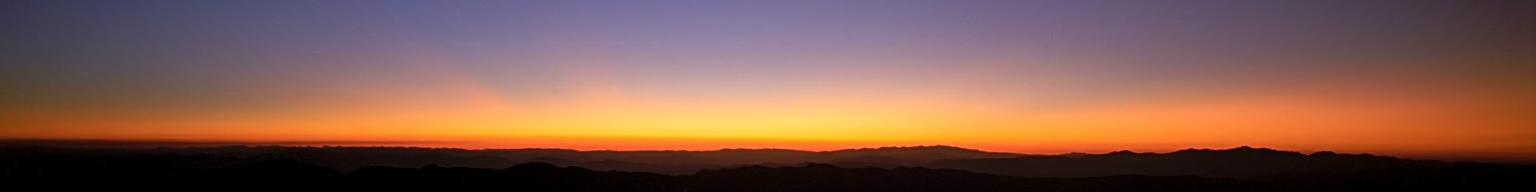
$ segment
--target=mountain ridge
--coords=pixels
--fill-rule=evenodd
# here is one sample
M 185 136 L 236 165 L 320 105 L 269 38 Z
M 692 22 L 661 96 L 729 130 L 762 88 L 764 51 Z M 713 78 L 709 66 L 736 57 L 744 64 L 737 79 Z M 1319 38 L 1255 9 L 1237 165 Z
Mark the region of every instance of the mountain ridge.
M 78 162 L 47 161 L 70 166 L 38 167 L 12 167 L 18 164 L 0 164 L 0 179 L 15 182 L 16 186 L 68 189 L 87 187 L 68 183 L 88 183 L 125 188 L 154 189 L 158 191 L 206 190 L 220 186 L 240 186 L 244 189 L 278 190 L 301 186 L 312 190 L 394 190 L 473 191 L 815 191 L 1501 191 L 1532 188 L 1525 179 L 1536 176 L 1536 166 L 1519 166 L 1457 163 L 1441 168 L 1411 167 L 1367 172 L 1287 178 L 1237 179 L 1188 176 L 1121 175 L 1094 177 L 1052 178 L 1006 176 L 961 170 L 918 167 L 881 168 L 844 166 L 815 163 L 791 166 L 749 166 L 703 170 L 693 174 L 671 175 L 641 172 L 603 171 L 538 162 L 522 163 L 500 168 L 481 168 L 428 165 L 417 167 L 369 166 L 350 171 L 341 171 L 290 159 L 273 159 L 231 164 L 226 166 L 179 168 L 187 157 L 156 157 L 146 161 L 129 161 L 110 166 L 95 166 Z M 179 181 L 170 186 L 163 181 Z
M 630 151 L 596 150 L 589 151 L 547 148 L 501 149 L 473 149 L 406 147 L 356 147 L 232 146 L 210 147 L 167 147 L 147 149 L 123 149 L 48 147 L 16 145 L 0 145 L 0 153 L 11 155 L 22 154 L 49 157 L 88 154 L 94 157 L 112 157 L 130 155 L 192 156 L 214 156 L 230 162 L 276 159 L 292 159 L 345 171 L 371 166 L 420 167 L 428 164 L 449 167 L 500 168 L 528 162 L 544 162 L 564 166 L 576 166 L 602 171 L 631 171 L 679 175 L 692 174 L 702 170 L 750 166 L 797 166 L 815 163 L 852 167 L 876 167 L 880 168 L 921 167 L 964 170 L 991 174 L 1027 177 L 1090 177 L 1120 175 L 1144 175 L 1163 176 L 1194 175 L 1229 178 L 1251 178 L 1315 172 L 1343 172 L 1414 166 L 1443 166 L 1444 161 L 1403 159 L 1387 156 L 1319 151 L 1308 154 L 1260 147 L 1243 146 L 1223 149 L 1191 148 L 1163 153 L 1143 153 L 1124 150 L 1105 153 L 1072 153 L 1056 155 L 1035 155 L 995 152 L 945 145 L 930 145 L 860 148 L 821 151 L 731 148 L 705 151 L 665 150 Z

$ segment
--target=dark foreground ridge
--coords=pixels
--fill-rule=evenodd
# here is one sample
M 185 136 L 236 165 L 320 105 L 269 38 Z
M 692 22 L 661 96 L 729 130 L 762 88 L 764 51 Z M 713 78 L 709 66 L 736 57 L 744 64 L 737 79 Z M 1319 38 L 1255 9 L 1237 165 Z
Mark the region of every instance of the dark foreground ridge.
M 885 168 L 846 168 L 823 164 L 810 164 L 792 167 L 749 166 L 734 168 L 705 170 L 692 175 L 672 176 L 652 173 L 597 171 L 576 167 L 561 167 L 545 163 L 526 163 L 502 169 L 427 166 L 419 168 L 365 167 L 346 173 L 293 160 L 265 160 L 222 168 L 200 169 L 166 169 L 175 165 L 141 162 L 148 167 L 98 167 L 69 170 L 32 170 L 28 173 L 12 167 L 6 169 L 5 180 L 16 183 L 11 187 L 49 187 L 53 189 L 92 188 L 106 186 L 121 189 L 193 190 L 225 189 L 236 190 L 269 190 L 292 189 L 321 190 L 418 190 L 445 191 L 798 191 L 1527 191 L 1534 188 L 1528 183 L 1536 171 L 1531 168 L 1483 164 L 1457 164 L 1443 168 L 1385 170 L 1294 180 L 1244 180 L 1209 178 L 1194 176 L 1123 176 L 1068 178 L 1034 178 L 1001 176 L 964 171 L 915 167 Z M 166 159 L 163 163 L 187 160 Z
M 189 190 L 305 189 L 332 190 L 537 191 L 1531 191 L 1536 167 L 1524 165 L 1408 160 L 1380 156 L 1325 153 L 1306 154 L 1248 147 L 1220 150 L 1188 150 L 1164 154 L 1121 152 L 1091 155 L 1031 156 L 989 153 L 945 146 L 882 148 L 803 153 L 840 155 L 845 158 L 867 160 L 863 163 L 804 161 L 792 164 L 771 163 L 708 168 L 686 174 L 666 174 L 631 171 L 598 170 L 540 162 L 524 162 L 498 168 L 485 168 L 439 165 L 431 162 L 483 161 L 488 164 L 510 162 L 497 156 L 459 156 L 466 154 L 496 154 L 452 149 L 430 149 L 265 147 L 129 149 L 86 149 L 12 146 L 0 148 L 0 179 L 15 187 L 47 187 L 53 189 L 94 188 Z M 773 150 L 726 150 L 706 152 L 655 151 L 647 152 L 560 152 L 556 154 L 609 153 L 602 157 L 640 156 L 637 158 L 681 157 L 708 158 L 727 152 L 732 157 L 794 160 L 801 151 Z M 356 163 L 413 161 L 426 165 L 408 166 L 381 163 L 341 169 L 323 164 L 342 162 Z M 955 155 L 927 161 L 914 161 L 906 157 L 936 152 Z M 421 152 L 441 152 L 436 156 L 421 156 Z M 677 162 L 703 161 L 683 158 Z M 763 154 L 778 154 L 772 157 L 757 157 Z M 1072 176 L 1026 176 L 1031 175 L 1074 175 Z

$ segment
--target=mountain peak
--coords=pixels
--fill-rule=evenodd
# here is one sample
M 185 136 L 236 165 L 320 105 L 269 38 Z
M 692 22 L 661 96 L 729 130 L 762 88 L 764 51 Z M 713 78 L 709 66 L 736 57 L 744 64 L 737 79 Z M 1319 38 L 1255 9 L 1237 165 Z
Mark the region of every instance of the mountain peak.
M 1282 156 L 1305 157 L 1308 155 L 1298 152 L 1277 150 L 1269 148 L 1259 147 L 1252 147 L 1247 145 L 1226 149 L 1191 148 L 1168 153 L 1170 155 L 1230 155 L 1253 156 L 1268 156 L 1275 157 Z
M 1118 150 L 1120 151 L 1109 152 L 1111 153 L 1107 153 L 1104 155 L 1135 155 L 1140 153 L 1128 150 Z
M 860 148 L 829 151 L 827 152 L 849 152 L 872 151 L 937 151 L 960 152 L 990 153 L 985 151 L 974 149 L 945 145 L 919 145 L 915 146 L 891 146 L 871 148 Z
M 847 158 L 861 159 L 868 158 L 894 158 L 914 160 L 928 160 L 941 159 L 964 158 L 990 158 L 1013 157 L 1022 156 L 1018 154 L 1008 153 L 992 152 L 946 145 L 922 145 L 918 146 L 906 146 L 867 148 L 848 149 L 823 152 L 836 156 Z
M 1259 147 L 1255 147 L 1244 145 L 1242 146 L 1225 149 L 1196 148 L 1189 148 L 1173 152 L 1173 153 L 1190 152 L 1287 152 L 1285 151 L 1281 151 L 1269 148 Z

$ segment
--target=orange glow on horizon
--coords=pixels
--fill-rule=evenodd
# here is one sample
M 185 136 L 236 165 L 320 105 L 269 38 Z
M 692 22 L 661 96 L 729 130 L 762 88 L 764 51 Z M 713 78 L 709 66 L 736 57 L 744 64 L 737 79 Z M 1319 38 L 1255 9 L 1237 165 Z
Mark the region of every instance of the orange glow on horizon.
M 781 148 L 818 150 L 901 145 L 950 145 L 1020 153 L 1104 152 L 1117 150 L 1168 151 L 1191 147 L 1218 148 L 1246 145 L 1305 151 L 1328 150 L 1422 157 L 1536 158 L 1536 43 L 1523 6 L 1412 4 L 1386 6 L 1357 2 L 1243 2 L 1143 5 L 1069 1 L 903 2 L 776 2 L 664 2 L 629 4 L 552 1 L 422 4 L 407 2 L 358 5 L 346 2 L 247 4 L 163 2 L 129 6 L 38 2 L 15 3 L 22 17 L 0 18 L 10 32 L 0 32 L 0 122 L 0 139 L 74 139 L 275 142 L 304 141 L 350 141 L 467 148 L 549 147 L 594 150 Z M 1297 18 L 1295 12 L 1318 12 Z

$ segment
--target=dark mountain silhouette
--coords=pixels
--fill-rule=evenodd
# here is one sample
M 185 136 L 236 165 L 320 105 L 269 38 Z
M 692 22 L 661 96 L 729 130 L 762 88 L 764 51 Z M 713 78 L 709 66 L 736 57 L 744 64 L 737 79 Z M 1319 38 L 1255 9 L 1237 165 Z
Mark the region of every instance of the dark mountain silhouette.
M 710 151 L 580 151 L 564 149 L 499 149 L 473 150 L 441 148 L 389 147 L 310 147 L 242 146 L 154 148 L 127 149 L 123 148 L 68 148 L 15 145 L 7 147 L 0 145 L 0 150 L 31 150 L 40 154 L 77 152 L 93 155 L 153 154 L 164 155 L 209 155 L 250 160 L 275 159 L 279 158 L 292 159 L 345 171 L 367 166 L 419 167 L 431 164 L 453 167 L 498 168 L 529 162 L 544 162 L 558 165 L 587 167 L 592 169 L 649 172 L 679 175 L 692 173 L 705 169 L 769 164 L 776 165 L 797 165 L 808 162 L 830 163 L 844 165 L 891 167 L 902 166 L 918 166 L 928 163 L 951 159 L 1020 157 L 1025 155 L 981 151 L 950 146 L 889 147 L 856 149 L 819 152 L 781 149 L 726 149 Z M 61 151 L 46 149 L 68 149 Z
M 1019 154 L 992 152 L 942 145 L 933 146 L 891 147 L 849 149 L 823 152 L 828 158 L 817 162 L 848 163 L 880 163 L 898 165 L 918 165 L 943 160 L 960 159 L 1000 158 L 1021 157 L 1026 156 Z
M 289 159 L 261 160 L 214 167 L 179 166 L 188 160 L 208 157 L 176 157 L 162 156 L 158 158 L 188 158 L 163 161 L 143 161 L 125 162 L 101 169 L 45 170 L 30 172 L 15 172 L 17 164 L 7 163 L 1 178 L 9 183 L 9 187 L 18 189 L 33 188 L 57 190 L 87 189 L 109 187 L 118 190 L 196 191 L 219 190 L 339 190 L 351 191 L 374 190 L 394 191 L 405 190 L 450 191 L 670 191 L 683 192 L 714 191 L 1085 191 L 1528 191 L 1535 188 L 1527 183 L 1536 175 L 1536 168 L 1526 166 L 1456 163 L 1436 168 L 1408 167 L 1298 179 L 1241 180 L 1192 176 L 1123 176 L 1059 178 L 1012 177 L 965 171 L 916 167 L 880 168 L 849 168 L 826 164 L 809 164 L 787 167 L 751 166 L 706 170 L 693 174 L 676 176 L 652 173 L 599 171 L 576 167 L 564 167 L 546 163 L 524 163 L 501 169 L 431 166 L 416 168 L 377 166 L 362 167 L 346 173 Z M 117 172 L 130 169 L 137 172 Z M 80 162 L 53 162 L 67 164 Z
M 1340 154 L 1326 151 L 1309 154 L 1243 146 L 1226 150 L 1190 149 L 1163 154 L 1121 151 L 1104 154 L 1090 154 L 977 159 L 951 159 L 928 164 L 929 167 L 969 170 L 980 172 L 1014 176 L 1039 177 L 1085 177 L 1119 175 L 1145 175 L 1164 176 L 1187 175 L 1234 178 L 1285 177 L 1295 175 L 1306 175 L 1350 173 L 1369 170 L 1411 167 L 1438 167 L 1449 166 L 1446 162 L 1422 160 L 1411 160 L 1365 154 Z
M 1122 151 L 1100 154 L 1030 155 L 990 152 L 947 146 L 885 147 L 816 152 L 778 149 L 730 149 L 711 151 L 582 151 L 559 149 L 510 149 L 478 150 L 396 147 L 264 147 L 84 148 L 25 145 L 0 145 L 0 179 L 9 183 L 67 189 L 106 186 L 123 188 L 186 189 L 231 186 L 268 190 L 292 190 L 294 185 L 319 190 L 563 191 L 1484 191 L 1490 189 L 1529 189 L 1527 182 L 1536 177 L 1536 167 L 1525 165 L 1415 160 L 1365 154 L 1322 152 L 1307 154 L 1262 148 L 1190 149 L 1167 153 L 1141 153 Z
M 1438 161 L 1402 159 L 1364 154 L 1344 154 L 1329 152 L 1306 154 L 1262 148 L 1242 147 L 1227 149 L 1190 149 L 1167 153 L 1139 153 L 1124 151 L 1101 154 L 1031 155 L 991 152 L 948 146 L 883 147 L 816 152 L 778 149 L 729 149 L 710 151 L 581 151 L 561 149 L 507 149 L 473 150 L 438 148 L 383 147 L 249 147 L 245 146 L 137 149 L 107 148 L 72 148 L 29 146 L 0 146 L 0 156 L 10 165 L 8 172 L 65 171 L 90 168 L 95 171 L 103 170 L 130 173 L 144 173 L 130 168 L 143 166 L 115 166 L 147 161 L 166 163 L 160 169 L 218 168 L 263 160 L 286 159 L 347 172 L 367 166 L 410 167 L 438 166 L 497 169 L 528 162 L 542 162 L 560 166 L 578 166 L 600 171 L 625 171 L 683 175 L 705 170 L 757 165 L 773 167 L 789 167 L 815 163 L 849 167 L 923 167 L 962 170 L 999 175 L 1027 177 L 1096 177 L 1126 175 L 1169 176 L 1193 176 L 1247 179 L 1265 178 L 1275 179 L 1356 173 L 1364 171 L 1411 167 L 1447 167 L 1454 163 Z

